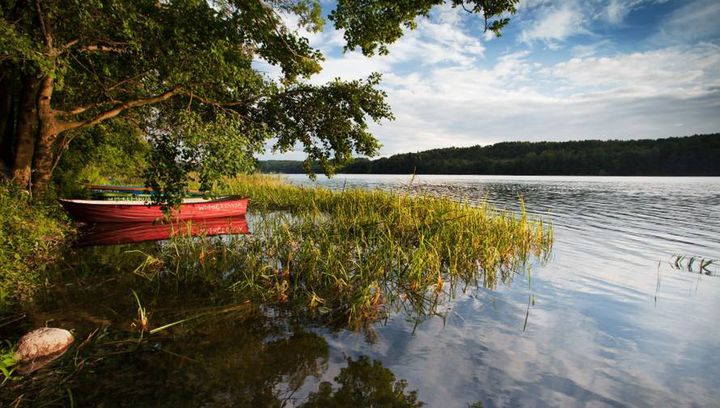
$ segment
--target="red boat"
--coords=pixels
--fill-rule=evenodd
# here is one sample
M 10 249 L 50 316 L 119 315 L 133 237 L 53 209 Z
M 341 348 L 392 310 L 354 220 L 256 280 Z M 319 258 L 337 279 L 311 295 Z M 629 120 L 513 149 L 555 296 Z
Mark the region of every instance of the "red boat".
M 202 235 L 211 236 L 215 235 L 248 234 L 249 230 L 245 216 L 231 218 L 217 218 L 201 220 L 192 220 L 163 224 L 141 223 L 115 223 L 95 224 L 84 229 L 77 245 L 84 246 L 110 245 L 169 239 L 173 236 L 193 236 Z
M 60 203 L 71 216 L 77 220 L 89 223 L 118 223 L 141 222 L 154 222 L 165 218 L 160 205 L 153 205 L 140 201 L 116 201 L 61 199 Z M 175 221 L 197 219 L 206 219 L 228 217 L 238 217 L 246 214 L 248 202 L 248 198 L 235 198 L 230 197 L 222 199 L 210 200 L 199 198 L 185 198 L 178 208 L 171 210 L 170 220 Z

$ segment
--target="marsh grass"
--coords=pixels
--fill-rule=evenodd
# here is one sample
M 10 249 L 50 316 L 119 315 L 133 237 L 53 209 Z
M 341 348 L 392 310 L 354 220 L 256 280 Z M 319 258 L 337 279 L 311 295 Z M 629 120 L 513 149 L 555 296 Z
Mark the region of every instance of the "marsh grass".
M 167 242 L 153 259 L 145 263 L 150 273 L 141 268 L 136 272 L 157 278 L 170 275 L 179 280 L 226 288 L 237 296 L 275 306 L 308 313 L 314 318 L 344 326 L 358 328 L 383 317 L 393 310 L 403 310 L 416 317 L 436 314 L 442 301 L 465 287 L 480 285 L 491 288 L 510 281 L 515 274 L 527 267 L 530 259 L 544 259 L 549 253 L 553 239 L 552 226 L 540 220 L 528 218 L 521 201 L 521 212 L 516 214 L 495 209 L 484 203 L 477 206 L 444 198 L 374 190 L 347 189 L 338 191 L 315 187 L 297 187 L 274 177 L 259 175 L 229 179 L 221 193 L 250 196 L 250 222 L 252 235 L 224 237 L 176 237 Z

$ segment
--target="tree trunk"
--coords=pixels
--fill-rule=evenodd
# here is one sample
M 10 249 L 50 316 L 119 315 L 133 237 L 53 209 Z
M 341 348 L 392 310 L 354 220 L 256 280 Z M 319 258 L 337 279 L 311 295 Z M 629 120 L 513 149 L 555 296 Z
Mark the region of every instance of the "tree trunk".
M 13 157 L 12 154 L 12 132 L 14 125 L 14 119 L 12 99 L 13 97 L 13 84 L 10 78 L 5 77 L 0 80 L 0 173 L 0 177 L 10 177 L 9 170 L 12 166 Z
M 50 179 L 53 167 L 55 155 L 55 145 L 60 129 L 53 110 L 51 106 L 51 101 L 54 83 L 54 78 L 50 75 L 46 75 L 41 82 L 37 100 L 39 124 L 38 133 L 33 160 L 33 169 L 32 180 L 33 194 L 39 196 L 43 196 L 48 186 Z
M 24 77 L 22 90 L 19 107 L 17 124 L 15 134 L 15 152 L 13 166 L 13 177 L 16 183 L 26 189 L 30 190 L 31 171 L 35 142 L 35 135 L 37 128 L 37 121 L 36 96 L 38 79 L 30 74 Z

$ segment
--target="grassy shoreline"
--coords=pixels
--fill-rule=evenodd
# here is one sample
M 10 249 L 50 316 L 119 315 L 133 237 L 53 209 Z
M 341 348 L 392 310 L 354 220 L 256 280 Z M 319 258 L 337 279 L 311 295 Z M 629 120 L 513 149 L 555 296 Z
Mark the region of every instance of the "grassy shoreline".
M 236 299 L 293 310 L 325 323 L 354 328 L 363 327 L 395 310 L 404 310 L 416 316 L 433 315 L 443 300 L 453 296 L 458 286 L 479 285 L 491 288 L 510 281 L 515 273 L 532 259 L 543 258 L 552 248 L 553 227 L 541 220 L 528 218 L 523 209 L 519 214 L 498 210 L 484 203 L 476 206 L 446 198 L 378 190 L 350 189 L 335 191 L 325 188 L 293 185 L 275 176 L 251 175 L 228 179 L 217 193 L 250 196 L 251 235 L 228 237 L 175 237 L 146 254 L 134 270 L 153 281 L 182 282 L 222 291 Z M 0 259 L 7 270 L 0 282 L 6 304 L 27 302 L 46 280 L 43 271 L 58 260 L 74 229 L 56 206 L 30 203 L 29 199 L 11 186 L 4 186 L 0 198 L 5 202 L 2 218 L 4 235 Z
M 33 203 L 28 195 L 11 183 L 1 183 L 0 188 L 0 272 L 0 312 L 24 302 L 29 302 L 46 281 L 45 273 L 48 267 L 60 259 L 63 249 L 74 234 L 74 230 L 67 217 L 58 206 L 47 203 Z

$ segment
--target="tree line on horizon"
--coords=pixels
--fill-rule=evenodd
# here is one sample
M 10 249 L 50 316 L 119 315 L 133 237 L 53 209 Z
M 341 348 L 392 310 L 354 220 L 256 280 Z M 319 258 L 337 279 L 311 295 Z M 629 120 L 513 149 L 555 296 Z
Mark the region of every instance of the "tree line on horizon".
M 412 153 L 397 154 L 389 157 L 372 160 L 360 158 L 340 169 L 338 173 L 361 174 L 464 174 L 513 175 L 583 175 L 608 176 L 720 176 L 720 133 L 650 140 L 590 140 L 559 142 L 505 142 L 484 146 L 442 148 Z M 302 161 L 260 161 L 260 170 L 264 172 L 291 173 L 303 173 Z

